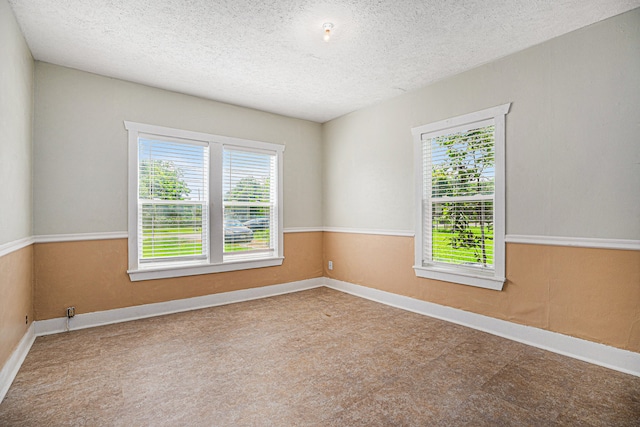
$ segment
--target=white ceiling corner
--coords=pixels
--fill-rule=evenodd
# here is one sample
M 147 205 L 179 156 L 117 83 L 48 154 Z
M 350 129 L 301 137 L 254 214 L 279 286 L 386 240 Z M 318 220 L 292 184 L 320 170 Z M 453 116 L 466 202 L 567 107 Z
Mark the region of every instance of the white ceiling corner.
M 99 74 L 224 102 L 318 122 L 323 122 L 529 47 L 574 30 L 640 6 L 640 0 L 484 0 L 333 0 L 327 1 L 287 0 L 74 0 L 9 0 L 35 59 Z M 333 22 L 331 42 L 323 42 L 323 22 Z

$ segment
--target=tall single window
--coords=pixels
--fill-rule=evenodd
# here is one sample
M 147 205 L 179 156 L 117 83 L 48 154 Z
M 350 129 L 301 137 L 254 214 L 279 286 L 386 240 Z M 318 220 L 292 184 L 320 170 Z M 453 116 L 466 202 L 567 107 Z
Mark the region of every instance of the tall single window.
M 504 118 L 511 104 L 501 106 L 423 126 L 413 129 L 416 160 L 416 197 L 417 201 L 416 260 L 415 270 L 417 276 L 500 290 L 505 280 L 504 275 Z
M 129 273 L 132 281 L 201 274 L 280 265 L 283 259 L 282 216 L 282 145 L 232 138 L 130 122 L 124 122 L 129 134 Z

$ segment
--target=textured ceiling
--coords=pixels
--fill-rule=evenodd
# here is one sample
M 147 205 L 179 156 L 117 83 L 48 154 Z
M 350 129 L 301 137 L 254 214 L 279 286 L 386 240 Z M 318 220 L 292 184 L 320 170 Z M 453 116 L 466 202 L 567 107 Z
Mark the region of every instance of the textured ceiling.
M 639 6 L 640 0 L 344 0 L 336 1 L 276 0 L 9 0 L 35 58 L 43 61 L 193 95 L 299 118 L 322 122 L 414 89 Z M 335 25 L 330 43 L 323 42 L 322 23 L 329 21 Z

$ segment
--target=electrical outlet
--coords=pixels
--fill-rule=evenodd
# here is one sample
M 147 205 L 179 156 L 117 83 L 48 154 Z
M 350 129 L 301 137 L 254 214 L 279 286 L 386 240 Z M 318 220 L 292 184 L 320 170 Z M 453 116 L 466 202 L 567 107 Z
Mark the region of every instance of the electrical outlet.
M 66 314 L 67 318 L 71 318 L 75 316 L 75 307 L 68 307 L 66 310 Z
M 328 261 L 328 268 L 329 270 L 333 270 L 333 263 L 332 261 Z

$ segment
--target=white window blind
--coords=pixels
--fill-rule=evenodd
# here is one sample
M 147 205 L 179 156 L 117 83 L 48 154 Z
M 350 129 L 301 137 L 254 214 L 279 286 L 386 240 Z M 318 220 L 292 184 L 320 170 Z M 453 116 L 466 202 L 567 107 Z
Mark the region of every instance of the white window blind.
M 225 147 L 223 154 L 223 177 L 222 182 L 224 215 L 224 253 L 225 259 L 230 258 L 262 256 L 266 253 L 277 253 L 278 235 L 278 217 L 277 194 L 278 189 L 277 156 L 275 152 Z
M 423 190 L 424 224 L 423 235 L 432 237 L 423 241 L 423 264 L 439 263 L 459 265 L 493 271 L 493 232 L 495 181 L 494 125 L 488 125 L 435 136 L 426 136 L 423 140 Z
M 208 145 L 194 141 L 178 140 L 168 141 L 149 135 L 141 135 L 138 139 L 138 244 L 138 255 L 140 263 L 162 262 L 184 260 L 207 259 L 209 230 L 207 223 L 209 198 Z

